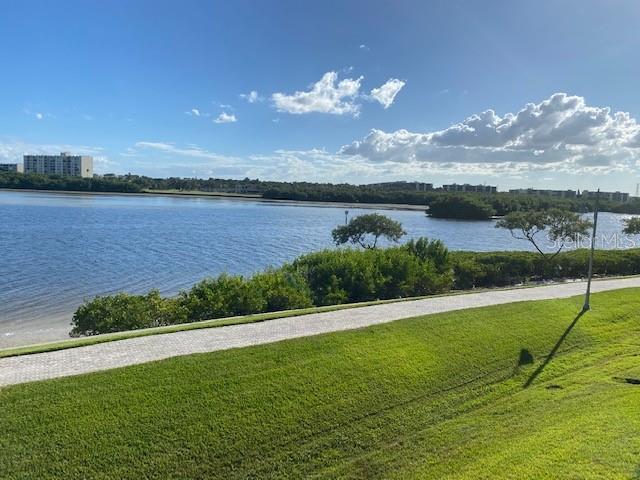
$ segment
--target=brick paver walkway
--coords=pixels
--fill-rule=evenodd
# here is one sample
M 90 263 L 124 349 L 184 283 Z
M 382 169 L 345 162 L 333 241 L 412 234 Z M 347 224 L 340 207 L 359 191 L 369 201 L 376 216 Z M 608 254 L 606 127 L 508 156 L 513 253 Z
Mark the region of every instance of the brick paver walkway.
M 222 350 L 274 342 L 294 338 L 352 329 L 428 314 L 522 301 L 564 298 L 583 294 L 586 288 L 583 282 L 561 284 L 520 289 L 490 291 L 432 298 L 364 307 L 271 320 L 263 322 L 156 335 L 129 339 L 51 352 L 0 359 L 0 386 L 81 374 L 148 362 L 177 356 Z M 640 286 L 640 277 L 595 281 L 591 290 L 595 292 Z

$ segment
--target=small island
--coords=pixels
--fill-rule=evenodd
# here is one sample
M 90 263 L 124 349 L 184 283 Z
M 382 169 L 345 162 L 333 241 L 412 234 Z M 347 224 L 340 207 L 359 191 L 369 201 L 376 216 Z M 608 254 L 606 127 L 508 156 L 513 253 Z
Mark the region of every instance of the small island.
M 427 214 L 435 218 L 441 218 L 467 220 L 489 220 L 496 214 L 496 210 L 488 203 L 481 198 L 474 198 L 470 196 L 455 195 L 439 197 L 429 204 Z

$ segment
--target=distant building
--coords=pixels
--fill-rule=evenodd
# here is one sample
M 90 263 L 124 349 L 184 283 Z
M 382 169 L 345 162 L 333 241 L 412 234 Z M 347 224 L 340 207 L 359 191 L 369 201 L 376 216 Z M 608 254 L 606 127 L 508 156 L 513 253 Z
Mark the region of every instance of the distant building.
M 93 177 L 93 157 L 89 156 L 72 155 L 67 152 L 63 152 L 59 155 L 24 155 L 23 159 L 24 163 L 24 173 L 55 174 L 65 176 L 78 176 L 88 178 Z
M 396 181 L 394 182 L 385 182 L 365 185 L 368 187 L 384 190 L 398 190 L 407 191 L 411 190 L 420 191 L 433 191 L 433 183 L 414 182 L 400 181 Z
M 629 199 L 629 194 L 627 193 L 617 191 L 615 192 L 603 192 L 599 192 L 600 198 L 602 200 L 621 203 L 626 203 Z M 599 193 L 586 190 L 582 191 L 582 197 L 590 199 L 595 199 Z
M 576 198 L 579 192 L 572 190 L 558 190 L 536 189 L 530 189 L 512 189 L 508 192 L 512 194 L 529 195 L 544 196 L 560 198 Z
M 22 164 L 14 163 L 0 163 L 0 171 L 13 172 L 19 173 L 23 172 L 23 166 Z
M 442 188 L 444 191 L 451 192 L 458 192 L 467 193 L 471 192 L 476 193 L 497 193 L 497 186 L 481 185 L 459 184 L 451 184 L 449 185 L 443 185 Z

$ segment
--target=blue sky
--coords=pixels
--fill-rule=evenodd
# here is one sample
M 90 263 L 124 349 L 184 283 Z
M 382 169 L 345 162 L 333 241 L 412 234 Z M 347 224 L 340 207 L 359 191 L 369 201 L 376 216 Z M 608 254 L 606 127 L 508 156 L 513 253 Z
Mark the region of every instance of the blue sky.
M 97 171 L 165 176 L 231 177 L 363 183 L 399 179 L 442 182 L 496 183 L 501 189 L 522 186 L 635 190 L 640 157 L 639 96 L 640 3 L 632 0 L 540 2 L 412 1 L 141 1 L 25 1 L 4 3 L 0 24 L 0 161 L 17 161 L 25 153 L 66 149 L 95 155 Z

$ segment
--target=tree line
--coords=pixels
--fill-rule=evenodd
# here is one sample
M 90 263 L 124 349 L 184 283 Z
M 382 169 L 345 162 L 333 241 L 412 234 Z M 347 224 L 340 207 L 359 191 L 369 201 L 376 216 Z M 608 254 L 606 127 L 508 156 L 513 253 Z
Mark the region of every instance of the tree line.
M 24 189 L 65 191 L 88 192 L 107 192 L 130 193 L 142 192 L 142 189 L 136 184 L 117 177 L 101 177 L 87 178 L 56 175 L 32 174 L 26 174 L 11 172 L 0 172 L 0 188 L 9 189 Z
M 595 204 L 594 199 L 580 198 L 570 199 L 499 192 L 493 194 L 471 193 L 464 194 L 439 191 L 416 191 L 414 184 L 398 182 L 389 186 L 296 182 L 279 182 L 245 178 L 241 180 L 211 178 L 207 179 L 189 178 L 155 178 L 130 174 L 117 176 L 85 178 L 50 175 L 0 172 L 0 188 L 84 191 L 115 192 L 144 192 L 163 191 L 248 193 L 258 195 L 265 199 L 372 204 L 403 204 L 424 206 L 434 216 L 442 218 L 486 219 L 495 216 L 502 216 L 515 211 L 537 211 L 555 208 L 581 213 L 593 211 Z M 600 201 L 600 210 L 618 213 L 640 214 L 640 200 L 633 199 L 626 203 Z

